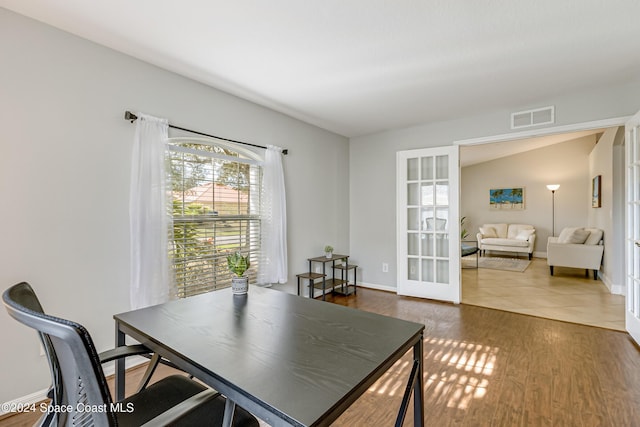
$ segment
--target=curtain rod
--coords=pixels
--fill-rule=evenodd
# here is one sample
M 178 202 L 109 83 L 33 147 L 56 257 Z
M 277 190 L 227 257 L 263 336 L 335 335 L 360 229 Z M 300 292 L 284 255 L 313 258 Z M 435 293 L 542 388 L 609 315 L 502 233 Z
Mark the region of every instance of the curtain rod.
M 231 142 L 254 147 L 265 149 L 267 149 L 267 147 L 246 142 L 230 139 L 208 134 L 201 132 L 177 126 L 170 124 L 167 125 L 172 128 L 192 133 L 217 139 Z M 132 124 L 138 117 L 130 111 L 125 111 L 124 118 L 125 120 L 129 120 Z M 288 154 L 288 149 L 283 149 L 282 152 L 283 156 Z

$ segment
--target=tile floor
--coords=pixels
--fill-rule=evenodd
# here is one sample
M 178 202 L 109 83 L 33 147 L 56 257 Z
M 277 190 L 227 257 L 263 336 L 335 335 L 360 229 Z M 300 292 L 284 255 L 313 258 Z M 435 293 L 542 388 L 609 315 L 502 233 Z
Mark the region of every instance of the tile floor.
M 625 327 L 624 297 L 620 295 L 612 295 L 601 280 L 594 281 L 592 275 L 586 279 L 584 270 L 556 267 L 554 276 L 550 276 L 546 260 L 542 258 L 534 258 L 528 268 L 523 273 L 479 268 L 481 269 L 462 268 L 462 303 L 492 308 L 540 317 L 624 331 Z

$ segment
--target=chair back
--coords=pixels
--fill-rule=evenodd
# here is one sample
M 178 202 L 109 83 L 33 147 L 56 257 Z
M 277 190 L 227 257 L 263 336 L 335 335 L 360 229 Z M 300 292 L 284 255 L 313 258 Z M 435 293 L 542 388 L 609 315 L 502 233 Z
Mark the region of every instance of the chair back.
M 1 297 L 9 315 L 21 323 L 38 331 L 46 352 L 52 376 L 54 394 L 52 398 L 52 405 L 56 405 L 57 426 L 78 426 L 82 425 L 107 426 L 116 426 L 117 422 L 114 414 L 111 410 L 112 402 L 110 394 L 97 351 L 89 334 L 83 326 L 77 323 L 45 314 L 36 294 L 28 283 L 22 282 L 6 290 Z

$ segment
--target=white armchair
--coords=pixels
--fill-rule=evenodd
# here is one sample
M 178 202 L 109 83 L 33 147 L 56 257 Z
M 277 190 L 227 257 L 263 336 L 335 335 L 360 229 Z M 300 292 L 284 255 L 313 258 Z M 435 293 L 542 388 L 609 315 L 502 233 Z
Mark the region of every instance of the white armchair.
M 589 270 L 593 270 L 593 277 L 596 281 L 602 260 L 604 248 L 603 243 L 603 230 L 595 228 L 582 228 L 579 227 L 575 228 L 564 228 L 558 237 L 549 237 L 547 244 L 547 262 L 550 268 L 550 273 L 553 277 L 555 266 L 586 269 L 584 270 L 588 278 Z

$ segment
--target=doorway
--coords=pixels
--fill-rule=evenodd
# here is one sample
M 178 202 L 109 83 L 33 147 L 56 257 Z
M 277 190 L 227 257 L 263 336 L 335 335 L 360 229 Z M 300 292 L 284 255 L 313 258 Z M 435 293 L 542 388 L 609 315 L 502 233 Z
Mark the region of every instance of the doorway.
M 614 229 L 612 219 L 624 212 L 624 192 L 620 181 L 619 188 L 614 187 L 613 164 L 624 170 L 624 157 L 620 146 L 615 149 L 616 153 L 610 153 L 609 187 L 619 195 L 611 200 L 606 228 L 594 223 L 592 212 L 584 206 L 588 202 L 590 175 L 594 169 L 593 164 L 570 168 L 558 166 L 560 159 L 568 163 L 579 161 L 590 162 L 589 153 L 600 136 L 607 132 L 607 128 L 624 123 L 625 118 L 613 121 L 597 122 L 575 126 L 569 133 L 566 128 L 545 130 L 543 135 L 522 133 L 456 142 L 460 146 L 461 172 L 461 217 L 466 216 L 471 240 L 483 223 L 505 223 L 532 224 L 536 229 L 536 241 L 533 260 L 523 273 L 482 269 L 462 269 L 462 302 L 537 316 L 624 330 L 623 263 L 616 266 L 611 262 L 602 282 L 585 279 L 583 270 L 556 269 L 556 276 L 550 276 L 546 262 L 546 240 L 552 233 L 552 222 L 555 221 L 556 236 L 563 227 L 590 225 L 605 229 L 607 237 L 606 254 L 623 253 L 624 229 Z M 488 191 L 492 186 L 507 187 L 523 186 L 525 190 L 525 209 L 520 212 L 488 212 Z M 552 213 L 552 193 L 546 189 L 546 184 L 562 184 L 556 195 L 556 211 Z M 583 203 L 578 214 L 571 207 Z M 577 146 L 575 155 L 571 153 L 573 143 Z M 578 169 L 577 173 L 567 173 L 567 169 Z M 466 174 L 471 169 L 476 169 L 475 173 Z M 514 176 L 510 176 L 509 170 L 515 170 Z M 507 253 L 497 256 L 511 256 Z

